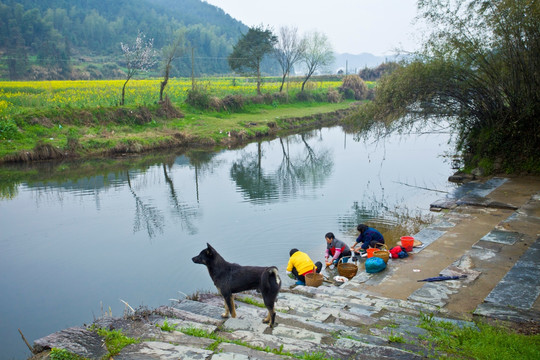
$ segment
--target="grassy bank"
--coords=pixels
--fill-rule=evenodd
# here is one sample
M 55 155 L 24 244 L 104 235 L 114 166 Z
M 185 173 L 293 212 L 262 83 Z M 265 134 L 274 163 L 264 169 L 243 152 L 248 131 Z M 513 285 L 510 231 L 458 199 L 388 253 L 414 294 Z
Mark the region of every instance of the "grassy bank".
M 142 80 L 130 86 L 138 91 L 127 95 L 128 105 L 120 107 L 116 104 L 117 96 L 112 95 L 119 84 L 111 82 L 34 82 L 4 83 L 0 93 L 0 162 L 16 162 L 63 158 L 78 158 L 142 152 L 179 147 L 207 147 L 231 146 L 249 141 L 255 138 L 275 135 L 279 132 L 335 124 L 344 113 L 353 106 L 353 100 L 345 100 L 334 87 L 340 83 L 334 80 L 313 82 L 309 90 L 300 94 L 291 84 L 289 93 L 269 93 L 262 95 L 252 94 L 254 85 L 245 79 L 217 79 L 212 83 L 200 84 L 196 91 L 185 90 L 186 84 L 180 82 L 174 86 L 170 86 L 166 101 L 158 102 L 155 98 L 157 81 Z M 268 80 L 266 86 L 271 89 L 276 85 Z M 173 99 L 169 98 L 169 93 L 174 94 Z
M 50 109 L 31 111 L 19 114 L 7 126 L 7 133 L 12 126 L 12 135 L 0 143 L 0 161 L 23 161 L 49 159 L 67 157 L 81 157 L 111 155 L 122 153 L 139 153 L 151 150 L 175 147 L 200 147 L 231 146 L 259 137 L 274 135 L 281 131 L 335 123 L 339 117 L 339 113 L 352 107 L 352 101 L 337 103 L 299 103 L 274 106 L 261 104 L 237 113 L 206 111 L 200 111 L 185 105 L 179 107 L 173 106 L 169 103 L 146 107 L 120 108 Z

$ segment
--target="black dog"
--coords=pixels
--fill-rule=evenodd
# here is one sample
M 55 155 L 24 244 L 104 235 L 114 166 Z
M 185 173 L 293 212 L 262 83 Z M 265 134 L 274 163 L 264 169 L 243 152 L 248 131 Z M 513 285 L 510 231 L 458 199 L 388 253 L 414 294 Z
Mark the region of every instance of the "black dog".
M 227 318 L 230 314 L 234 319 L 236 316 L 233 294 L 248 290 L 256 290 L 261 293 L 265 305 L 268 310 L 268 314 L 262 323 L 268 323 L 270 327 L 273 327 L 275 320 L 275 314 L 274 305 L 281 286 L 281 281 L 278 273 L 278 269 L 274 266 L 269 267 L 247 266 L 227 262 L 223 258 L 211 245 L 207 244 L 207 248 L 201 251 L 199 255 L 192 258 L 192 262 L 206 265 L 212 279 L 219 292 L 223 297 L 225 301 L 225 312 L 222 316 Z

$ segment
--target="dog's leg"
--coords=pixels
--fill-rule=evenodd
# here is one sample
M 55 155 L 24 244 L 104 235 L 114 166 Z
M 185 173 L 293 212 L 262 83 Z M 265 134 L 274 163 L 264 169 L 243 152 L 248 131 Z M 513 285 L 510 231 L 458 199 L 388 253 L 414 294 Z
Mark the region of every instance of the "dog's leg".
M 275 325 L 275 304 L 279 291 L 281 287 L 281 281 L 279 277 L 278 271 L 276 267 L 271 267 L 266 269 L 261 276 L 261 292 L 263 299 L 265 305 L 268 311 L 268 315 L 263 321 L 263 323 L 268 323 L 271 328 Z
M 234 299 L 234 295 L 231 295 L 231 306 L 230 311 L 232 318 L 236 318 L 236 313 Z
M 266 307 L 268 311 L 268 312 L 267 316 L 264 318 L 263 323 L 268 323 L 270 327 L 273 327 L 275 316 L 274 303 L 272 302 L 267 304 L 266 303 Z
M 275 324 L 275 318 L 276 314 L 275 311 L 272 311 L 271 320 L 269 324 L 270 327 L 273 328 Z
M 225 302 L 225 313 L 221 315 L 223 316 L 221 317 L 227 318 L 230 316 L 229 315 L 234 318 L 236 318 L 236 314 L 234 300 L 234 295 L 230 294 L 232 295 L 226 296 L 224 296 Z
M 264 318 L 262 322 L 265 323 L 265 324 L 270 322 L 271 318 L 271 316 L 270 311 L 269 311 L 267 316 Z
M 276 314 L 274 310 L 268 309 L 268 313 L 266 317 L 263 321 L 264 324 L 268 323 L 269 325 L 269 327 L 273 327 L 275 322 L 275 316 Z
M 227 303 L 227 299 L 225 297 L 224 300 L 224 305 L 225 311 L 221 316 L 224 318 L 228 318 L 229 316 L 229 308 Z

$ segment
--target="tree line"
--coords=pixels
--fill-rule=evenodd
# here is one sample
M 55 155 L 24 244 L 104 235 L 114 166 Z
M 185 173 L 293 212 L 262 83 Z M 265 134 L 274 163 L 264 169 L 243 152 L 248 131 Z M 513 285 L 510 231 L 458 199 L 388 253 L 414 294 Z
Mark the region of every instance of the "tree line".
M 297 63 L 301 64 L 306 72 L 301 89 L 302 93 L 306 83 L 316 71 L 322 70 L 334 61 L 334 54 L 332 46 L 325 34 L 314 31 L 302 36 L 299 35 L 297 28 L 284 26 L 279 29 L 279 36 L 273 34 L 272 30 L 260 25 L 252 27 L 237 41 L 227 59 L 231 69 L 237 73 L 244 75 L 255 76 L 257 80 L 257 93 L 261 96 L 261 67 L 264 60 L 275 59 L 281 68 L 282 80 L 279 92 L 282 92 L 284 83 Z M 156 62 L 157 53 L 154 49 L 154 39 L 146 39 L 145 33 L 139 32 L 134 44 L 120 43 L 127 69 L 126 80 L 123 85 L 120 105 L 124 105 L 126 84 L 137 74 L 148 71 Z M 182 56 L 186 51 L 185 31 L 178 30 L 174 41 L 162 49 L 161 58 L 161 67 L 163 78 L 160 88 L 160 101 L 163 101 L 163 94 L 170 75 L 171 65 L 174 59 Z
M 118 78 L 121 73 L 117 60 L 121 54 L 119 43 L 132 41 L 141 31 L 154 40 L 154 44 L 158 49 L 167 46 L 174 41 L 175 33 L 178 29 L 184 29 L 186 42 L 196 49 L 197 58 L 226 59 L 236 41 L 247 29 L 245 25 L 233 19 L 219 8 L 197 0 L 118 0 L 112 1 L 90 0 L 0 0 L 0 69 L 9 79 L 40 78 L 46 77 L 62 79 L 73 78 L 72 72 L 79 69 L 75 65 L 82 64 L 91 78 Z M 229 71 L 226 61 L 200 61 L 196 63 L 198 73 L 209 74 L 224 73 Z M 171 70 L 175 75 L 184 76 L 191 72 L 191 60 L 187 57 L 178 59 Z M 42 74 L 43 68 L 50 74 Z
M 268 56 L 275 58 L 281 67 L 282 80 L 279 92 L 283 90 L 284 83 L 296 64 L 300 64 L 305 71 L 305 76 L 301 89 L 302 93 L 306 83 L 316 71 L 322 70 L 334 62 L 334 54 L 332 45 L 325 34 L 316 31 L 300 36 L 297 28 L 284 26 L 279 29 L 279 35 L 274 35 L 271 29 L 265 28 L 261 25 L 249 28 L 248 32 L 242 36 L 234 46 L 228 60 L 231 69 L 239 73 L 257 76 L 257 92 L 261 95 L 261 64 L 264 58 Z

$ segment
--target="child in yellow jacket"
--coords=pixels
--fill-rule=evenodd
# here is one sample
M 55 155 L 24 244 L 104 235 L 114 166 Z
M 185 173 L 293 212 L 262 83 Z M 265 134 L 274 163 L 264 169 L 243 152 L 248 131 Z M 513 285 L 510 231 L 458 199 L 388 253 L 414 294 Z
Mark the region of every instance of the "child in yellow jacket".
M 290 258 L 286 270 L 290 277 L 297 279 L 296 285 L 305 285 L 305 275 L 313 272 L 320 273 L 322 266 L 321 262 L 314 263 L 306 253 L 302 252 L 297 249 L 290 249 Z

